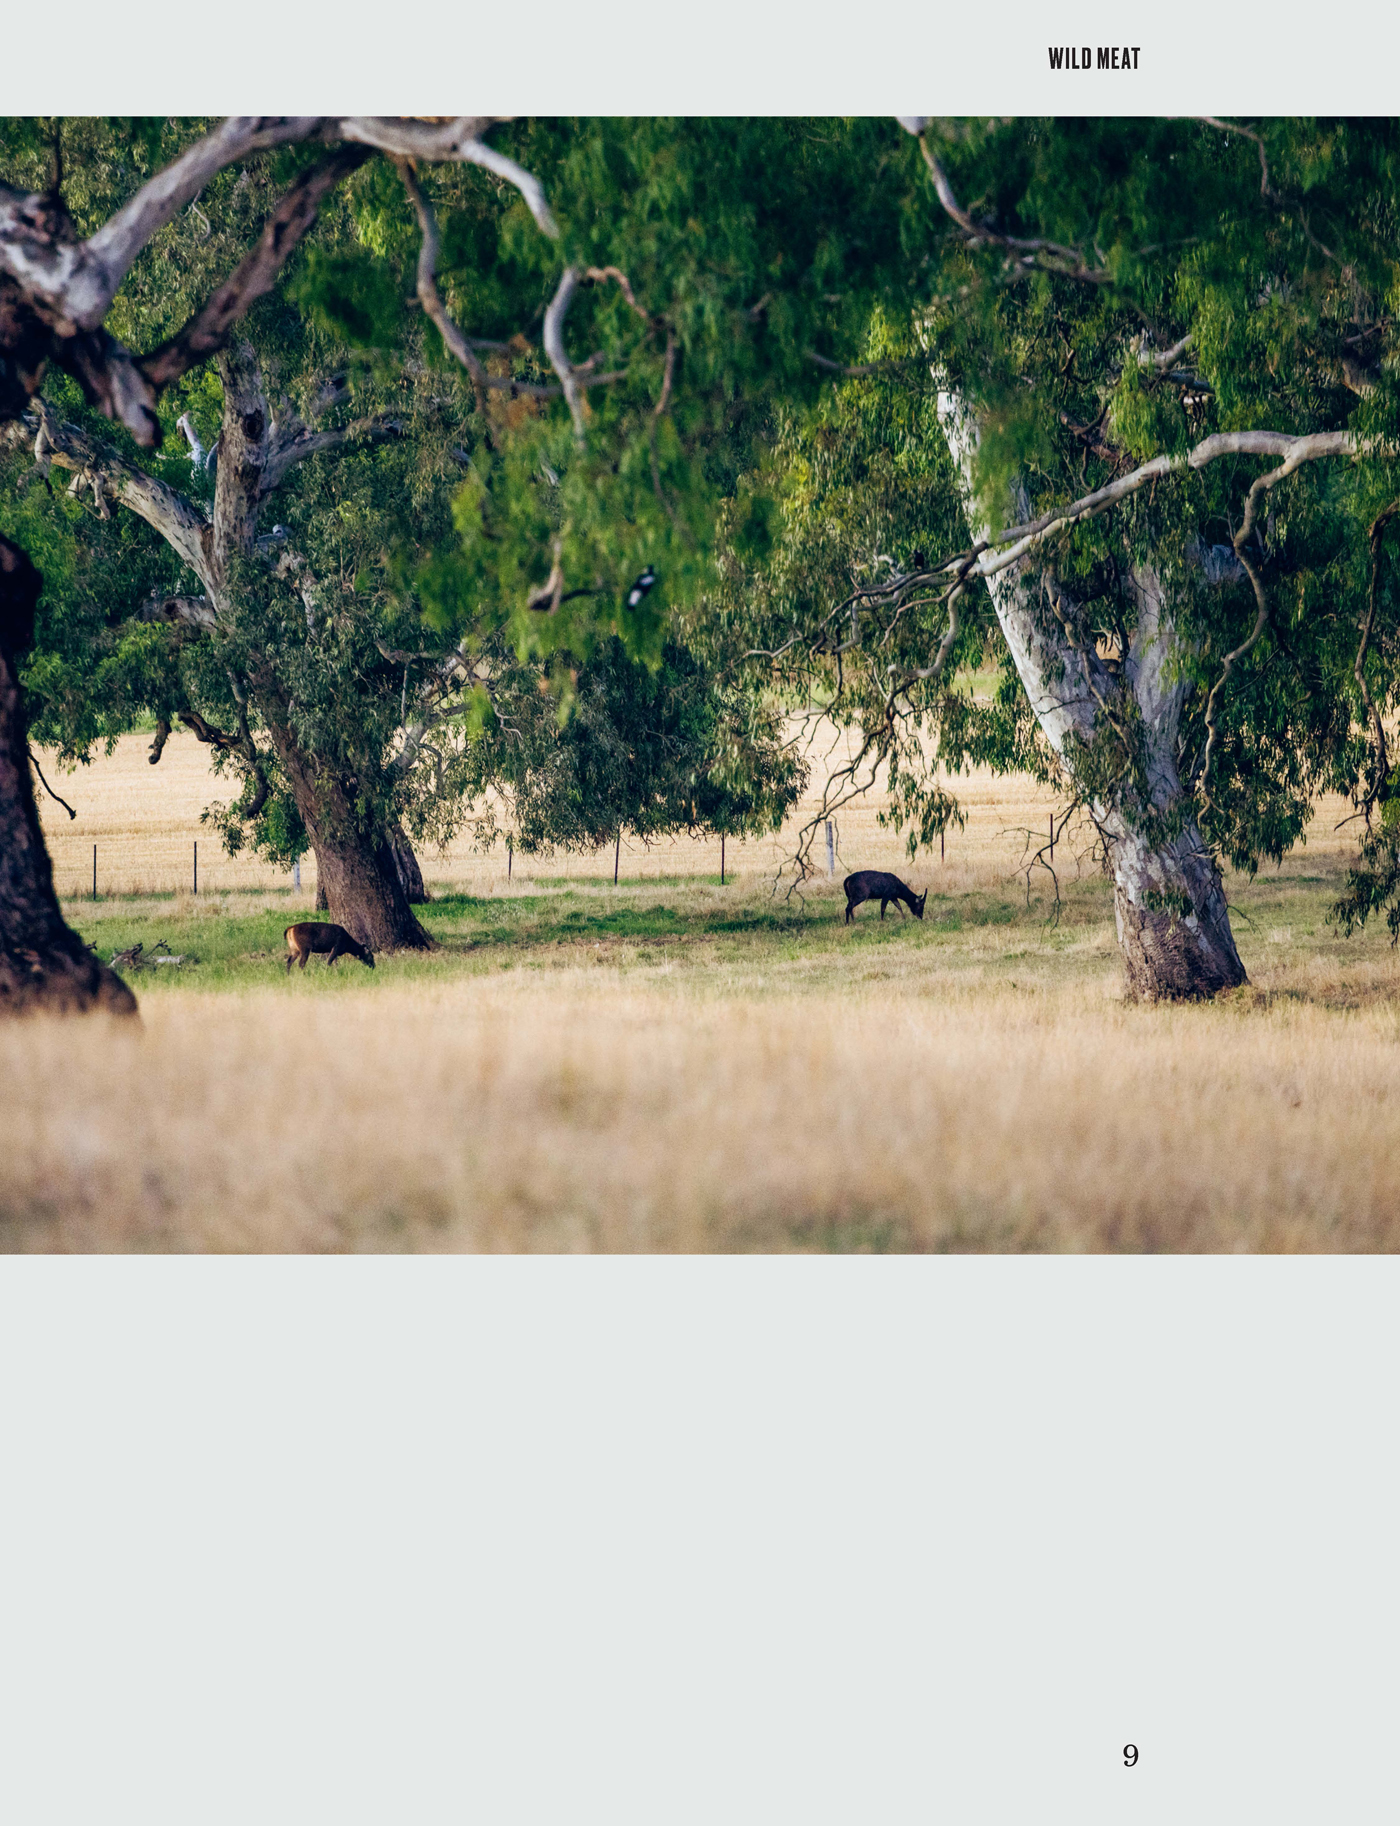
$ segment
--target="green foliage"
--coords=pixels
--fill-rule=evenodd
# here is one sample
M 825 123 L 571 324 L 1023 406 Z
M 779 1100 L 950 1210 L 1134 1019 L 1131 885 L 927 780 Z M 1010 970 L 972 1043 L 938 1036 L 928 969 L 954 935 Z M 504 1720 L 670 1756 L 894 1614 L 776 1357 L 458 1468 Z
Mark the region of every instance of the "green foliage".
M 261 657 L 274 666 L 297 745 L 350 783 L 365 820 L 404 816 L 419 836 L 449 832 L 498 780 L 578 837 L 687 803 L 673 756 L 699 753 L 720 788 L 767 818 L 786 788 L 761 754 L 781 711 L 820 707 L 867 739 L 863 768 L 886 767 L 893 815 L 917 847 L 960 815 L 932 764 L 1028 767 L 1081 798 L 1117 780 L 1142 797 L 1143 744 L 1128 725 L 1058 762 L 1039 735 L 980 585 L 964 592 L 947 672 L 921 681 L 949 626 L 942 588 L 878 592 L 922 550 L 932 567 L 970 544 L 935 405 L 935 374 L 954 385 L 982 425 L 975 486 L 994 526 L 1044 512 L 1216 431 L 1350 429 L 1372 442 L 1363 462 L 1306 467 L 1271 492 L 1252 549 L 1271 606 L 1267 626 L 1222 691 L 1209 782 L 1201 778 L 1207 694 L 1255 620 L 1250 589 L 1202 581 L 1200 547 L 1230 546 L 1263 459 L 1237 457 L 1177 475 L 1063 536 L 1044 557 L 1077 613 L 1076 636 L 1120 664 L 1138 624 L 1128 576 L 1149 560 L 1169 586 L 1187 695 L 1178 763 L 1206 841 L 1247 869 L 1298 840 L 1318 790 L 1368 791 L 1374 769 L 1353 668 L 1371 591 L 1370 522 L 1399 492 L 1400 130 L 1393 121 L 1272 120 L 1239 134 L 1184 120 L 940 121 L 927 134 L 963 207 L 988 230 L 971 243 L 942 210 L 918 145 L 891 122 L 712 119 L 511 122 L 493 140 L 541 179 L 562 235 L 541 235 L 515 188 L 473 166 L 420 172 L 441 229 L 440 290 L 494 383 L 485 412 L 412 299 L 419 232 L 394 169 L 371 159 L 338 189 L 278 287 L 247 320 L 275 397 L 305 414 L 328 375 L 346 380 L 338 420 L 395 413 L 397 437 L 302 465 L 270 506 L 323 593 L 312 627 L 294 578 L 249 570 L 237 612 L 213 639 L 140 621 L 142 596 L 181 586 L 176 563 L 147 530 L 8 470 L 0 524 L 38 554 L 48 585 L 27 676 L 39 735 L 77 756 L 140 716 L 191 707 L 226 730 L 238 726 L 238 682 Z M 141 255 L 109 321 L 134 349 L 169 337 L 241 257 L 283 186 L 318 151 L 303 146 L 224 172 Z M 63 124 L 64 195 L 80 229 L 92 228 L 207 123 L 86 121 Z M 1400 594 L 1389 558 L 1380 568 L 1364 677 L 1384 715 L 1399 702 Z M 211 442 L 222 402 L 209 367 L 186 377 L 161 404 L 172 447 L 154 473 L 200 498 L 173 425 L 184 410 Z M 583 274 L 563 335 L 585 387 L 580 440 L 541 345 L 543 316 L 567 264 Z M 55 123 L 5 122 L 0 154 L 12 182 L 48 182 Z M 249 838 L 288 856 L 287 781 L 268 755 L 269 798 Z M 391 766 L 415 698 L 447 718 L 406 775 Z M 677 714 L 676 748 L 653 755 L 627 732 Z M 433 672 L 455 650 L 470 671 L 434 697 Z M 71 385 L 50 379 L 53 408 L 84 421 Z M 658 582 L 635 611 L 626 591 L 648 566 Z M 989 664 L 1000 680 L 990 700 L 966 681 Z M 1190 353 L 1165 368 L 1152 357 L 1190 335 Z M 842 380 L 831 367 L 860 362 L 876 371 Z
M 538 674 L 522 667 L 509 687 L 497 682 L 490 716 L 465 753 L 464 780 L 476 794 L 491 785 L 506 796 L 512 840 L 522 851 L 587 850 L 606 844 L 624 829 L 648 840 L 680 831 L 740 834 L 778 828 L 805 783 L 805 770 L 773 729 L 761 723 L 682 645 L 668 640 L 656 670 L 630 658 L 621 640 L 608 641 L 576 676 L 571 713 L 561 727 L 538 688 Z

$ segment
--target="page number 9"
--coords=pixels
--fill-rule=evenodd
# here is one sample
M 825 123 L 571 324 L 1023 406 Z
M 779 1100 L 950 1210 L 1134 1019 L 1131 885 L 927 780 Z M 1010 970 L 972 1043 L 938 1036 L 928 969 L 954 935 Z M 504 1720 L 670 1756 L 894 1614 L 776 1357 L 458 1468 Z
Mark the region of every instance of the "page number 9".
M 1123 1754 L 1124 1766 L 1131 1767 L 1137 1764 L 1139 1754 L 1137 1745 L 1131 1743 L 1124 1746 Z

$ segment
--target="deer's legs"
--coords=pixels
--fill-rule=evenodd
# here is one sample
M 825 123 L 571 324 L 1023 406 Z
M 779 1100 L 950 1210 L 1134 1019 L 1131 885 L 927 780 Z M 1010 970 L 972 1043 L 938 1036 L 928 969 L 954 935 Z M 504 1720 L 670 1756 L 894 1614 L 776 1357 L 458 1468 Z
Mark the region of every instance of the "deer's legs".
M 299 967 L 303 972 L 306 968 L 311 954 L 309 949 L 299 953 Z

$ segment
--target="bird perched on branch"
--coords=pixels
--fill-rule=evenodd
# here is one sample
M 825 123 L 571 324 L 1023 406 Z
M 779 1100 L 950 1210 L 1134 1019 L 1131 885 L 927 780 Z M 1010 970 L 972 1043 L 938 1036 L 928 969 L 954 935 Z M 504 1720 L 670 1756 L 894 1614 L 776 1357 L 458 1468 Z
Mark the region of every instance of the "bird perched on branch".
M 657 581 L 653 568 L 648 564 L 636 579 L 626 595 L 625 606 L 631 610 L 637 609 Z

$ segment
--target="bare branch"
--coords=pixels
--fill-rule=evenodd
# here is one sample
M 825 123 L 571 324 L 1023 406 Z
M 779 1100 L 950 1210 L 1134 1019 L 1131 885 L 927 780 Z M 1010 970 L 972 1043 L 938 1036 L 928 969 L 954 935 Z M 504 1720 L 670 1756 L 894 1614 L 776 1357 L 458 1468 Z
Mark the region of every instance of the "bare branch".
M 552 239 L 558 239 L 559 229 L 548 208 L 540 181 L 509 157 L 484 144 L 478 136 L 502 117 L 464 117 L 437 123 L 401 118 L 377 117 L 349 117 L 334 123 L 338 136 L 370 146 L 398 158 L 442 162 L 473 163 L 517 187 L 539 228 Z
M 150 524 L 209 587 L 210 524 L 202 509 L 164 483 L 135 468 L 108 447 L 98 445 L 76 426 L 58 423 L 41 407 L 47 460 L 56 467 L 75 472 L 79 478 L 100 483 L 116 500 Z
M 871 363 L 855 365 L 843 364 L 821 355 L 810 349 L 804 351 L 807 359 L 824 370 L 836 373 L 846 377 L 863 377 L 877 372 L 894 364 L 885 362 Z
M 1112 275 L 1106 268 L 1090 268 L 1079 249 L 1037 238 L 1027 239 L 1000 234 L 989 225 L 976 223 L 958 204 L 947 176 L 927 140 L 927 120 L 901 119 L 900 124 L 916 136 L 925 161 L 930 171 L 939 200 L 945 211 L 969 239 L 970 244 L 998 246 L 1024 256 L 1045 256 L 1038 263 L 1067 276 L 1098 284 L 1110 282 Z
M 177 420 L 177 428 L 183 433 L 190 448 L 190 458 L 193 469 L 198 473 L 205 472 L 209 469 L 213 453 L 204 446 L 194 426 L 191 413 L 187 412 Z
M 435 271 L 440 242 L 436 221 L 408 160 L 399 156 L 395 160 L 401 179 L 417 213 L 422 236 L 417 267 L 417 294 L 425 312 L 438 329 L 448 350 L 468 372 L 475 391 L 478 408 L 485 417 L 487 406 L 486 371 L 465 337 L 450 318 L 437 290 Z
M 343 427 L 314 432 L 300 425 L 274 447 L 263 470 L 259 499 L 264 498 L 283 482 L 292 468 L 313 455 L 342 450 L 348 446 L 400 436 L 403 432 L 403 421 L 385 414 L 357 420 Z
M 1299 223 L 1308 242 L 1328 260 L 1335 260 L 1339 257 L 1321 242 L 1312 232 L 1306 213 L 1296 198 L 1292 199 L 1274 189 L 1271 179 L 1264 142 L 1260 135 L 1247 128 L 1215 117 L 1201 116 L 1195 117 L 1200 123 L 1227 134 L 1235 134 L 1254 143 L 1257 149 L 1261 170 L 1260 196 L 1278 206 L 1290 206 L 1296 210 Z
M 594 267 L 585 268 L 581 276 L 585 281 L 597 283 L 616 282 L 628 304 L 644 323 L 651 324 L 651 318 L 645 309 L 637 302 L 627 275 L 616 266 L 610 265 L 602 268 Z
M 53 790 L 44 775 L 37 759 L 31 748 L 29 757 L 34 770 L 49 796 L 64 808 L 68 813 L 71 820 L 75 820 L 77 815 L 71 805 Z
M 223 347 L 230 329 L 256 299 L 268 293 L 288 258 L 315 221 L 321 202 L 331 189 L 370 155 L 361 147 L 343 147 L 301 175 L 288 190 L 269 219 L 258 242 L 233 273 L 174 338 L 140 360 L 137 366 L 154 388 L 162 388 L 204 358 Z
M 553 551 L 553 562 L 550 574 L 545 583 L 531 593 L 526 602 L 527 609 L 534 611 L 552 613 L 559 607 L 563 594 L 564 577 L 562 567 L 562 541 L 555 539 Z
M 572 416 L 576 441 L 582 445 L 585 435 L 581 393 L 562 340 L 563 324 L 577 287 L 579 276 L 578 269 L 571 266 L 565 268 L 554 296 L 545 313 L 543 331 L 544 348 L 552 366 L 558 375 Z
M 1164 372 L 1174 367 L 1184 353 L 1193 346 L 1194 336 L 1191 332 L 1187 334 L 1165 351 L 1158 353 L 1146 350 L 1139 350 L 1137 359 L 1140 367 L 1146 368 L 1150 367 Z
M 1258 484 L 1269 487 L 1305 462 L 1336 456 L 1364 455 L 1372 445 L 1349 432 L 1327 432 L 1300 436 L 1262 430 L 1211 434 L 1183 456 L 1160 455 L 1065 508 L 1053 510 L 1035 521 L 1010 528 L 989 540 L 993 546 L 1015 541 L 1010 548 L 980 562 L 977 574 L 986 577 L 1008 568 L 1045 540 L 1083 520 L 1094 517 L 1156 479 L 1187 469 L 1198 470 L 1228 454 L 1284 457 L 1282 468 Z M 952 561 L 942 569 L 952 569 Z
M 320 117 L 235 117 L 227 120 L 156 175 L 77 251 L 82 255 L 84 271 L 63 290 L 66 311 L 81 328 L 98 328 L 133 261 L 155 233 L 196 197 L 208 181 L 226 167 L 251 153 L 311 138 L 323 124 Z
M 1207 738 L 1200 769 L 1199 784 L 1205 790 L 1217 735 L 1216 704 L 1236 661 L 1258 641 L 1268 621 L 1268 602 L 1258 570 L 1246 552 L 1245 545 L 1254 528 L 1258 509 L 1265 494 L 1315 454 L 1332 454 L 1332 451 L 1314 452 L 1307 447 L 1320 441 L 1306 438 L 1293 440 L 1283 463 L 1275 470 L 1256 479 L 1249 490 L 1243 521 L 1233 541 L 1235 555 L 1248 576 L 1256 599 L 1256 619 L 1247 639 L 1225 656 L 1220 674 L 1208 696 L 1204 716 Z M 1350 434 L 1322 434 L 1323 437 L 1346 437 Z
M 1266 199 L 1278 200 L 1272 188 L 1264 143 L 1259 135 L 1248 129 L 1215 117 L 1199 116 L 1197 120 L 1206 125 L 1227 134 L 1235 134 L 1254 143 L 1257 147 L 1261 170 L 1260 195 Z
M 658 427 L 669 405 L 673 384 L 677 346 L 674 333 L 668 326 L 662 391 L 651 417 L 649 428 L 649 442 L 650 464 L 654 490 L 656 496 L 674 527 L 678 526 L 677 516 L 666 496 L 661 481 L 658 445 Z

